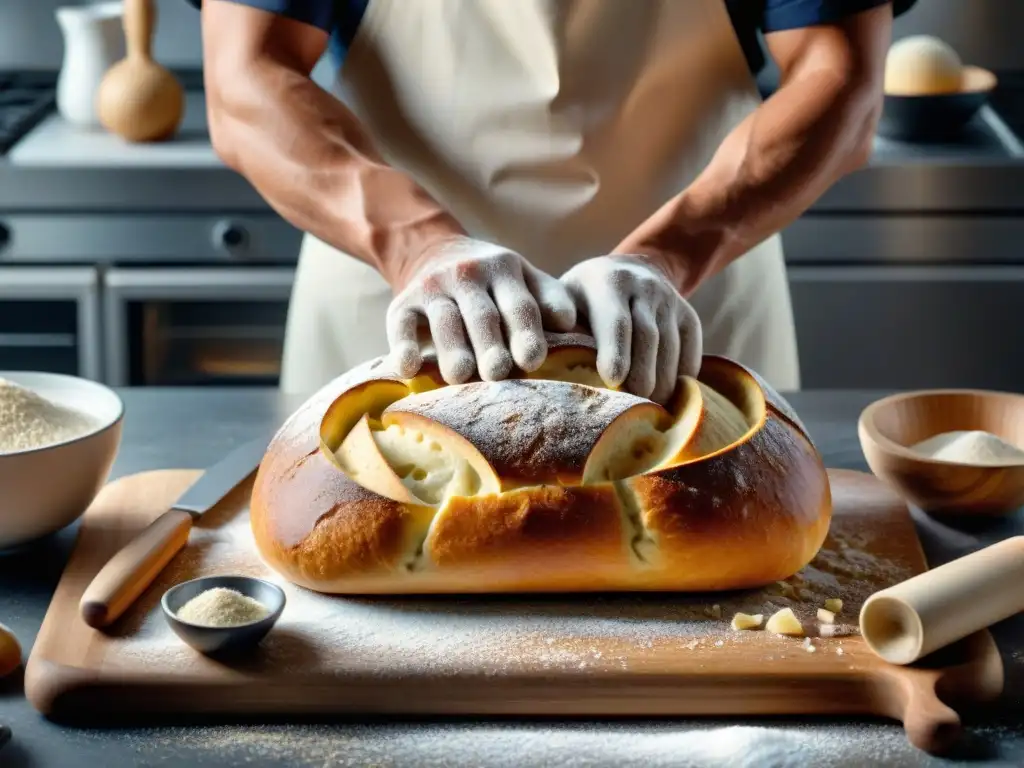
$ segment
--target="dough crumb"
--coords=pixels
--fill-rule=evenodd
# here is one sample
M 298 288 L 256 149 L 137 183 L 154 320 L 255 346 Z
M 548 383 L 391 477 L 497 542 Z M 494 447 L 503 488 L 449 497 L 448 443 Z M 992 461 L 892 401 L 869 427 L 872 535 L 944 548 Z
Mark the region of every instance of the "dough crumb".
M 817 617 L 819 621 L 825 624 L 835 624 L 835 613 L 829 610 L 823 608 L 817 610 Z
M 810 637 L 806 637 L 804 641 L 803 646 L 806 651 L 811 653 L 816 652 L 817 648 L 814 645 Z
M 793 612 L 791 608 L 783 608 L 771 616 L 768 620 L 765 626 L 766 630 L 778 634 L 792 636 L 804 636 L 803 626 Z
M 824 609 L 834 614 L 838 614 L 842 611 L 843 603 L 842 599 L 836 598 L 829 598 L 824 601 Z
M 739 612 L 732 617 L 731 624 L 732 629 L 738 631 L 754 629 L 761 626 L 763 619 L 763 614 L 756 614 L 752 615 Z

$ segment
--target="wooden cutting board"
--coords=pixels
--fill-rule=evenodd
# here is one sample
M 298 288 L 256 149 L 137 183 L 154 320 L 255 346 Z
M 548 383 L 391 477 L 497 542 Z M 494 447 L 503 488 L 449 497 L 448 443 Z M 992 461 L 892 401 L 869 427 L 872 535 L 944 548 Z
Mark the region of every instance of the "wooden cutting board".
M 250 486 L 244 484 L 198 522 L 186 547 L 131 610 L 106 633 L 88 628 L 78 615 L 78 601 L 88 581 L 119 547 L 162 512 L 200 474 L 195 470 L 165 470 L 126 477 L 107 486 L 84 517 L 78 541 L 51 603 L 26 669 L 26 694 L 37 709 L 53 719 L 109 723 L 140 715 L 272 715 L 368 713 L 451 715 L 609 716 L 834 714 L 880 715 L 902 720 L 913 744 L 934 753 L 950 743 L 959 728 L 959 717 L 937 694 L 954 707 L 998 696 L 1004 679 L 1000 657 L 987 631 L 914 668 L 891 667 L 872 654 L 856 634 L 857 612 L 868 594 L 926 569 L 924 556 L 906 506 L 871 475 L 831 470 L 835 511 L 829 539 L 812 565 L 787 582 L 757 591 L 712 595 L 653 595 L 364 599 L 324 596 L 287 584 L 260 561 L 247 523 Z M 214 574 L 251 574 L 283 584 L 289 600 L 278 624 L 254 653 L 230 662 L 210 660 L 181 643 L 166 624 L 158 603 L 163 592 L 178 581 Z M 728 623 L 735 611 L 766 614 L 790 605 L 813 636 L 811 652 L 801 640 L 757 631 L 733 632 Z M 844 599 L 837 637 L 824 637 L 814 614 L 829 596 Z

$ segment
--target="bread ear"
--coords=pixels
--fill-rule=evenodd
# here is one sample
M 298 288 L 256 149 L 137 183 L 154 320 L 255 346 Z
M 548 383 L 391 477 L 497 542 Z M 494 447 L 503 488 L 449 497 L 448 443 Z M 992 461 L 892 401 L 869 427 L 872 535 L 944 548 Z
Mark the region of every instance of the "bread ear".
M 320 450 L 330 463 L 346 473 L 358 468 L 377 485 L 391 488 L 391 482 L 384 479 L 386 475 L 374 455 L 383 460 L 373 441 L 369 421 L 378 421 L 385 408 L 410 394 L 436 389 L 444 384 L 435 366 L 427 364 L 421 374 L 407 381 L 387 376 L 362 380 L 342 392 L 328 406 L 319 424 Z M 351 433 L 361 421 L 367 421 L 343 453 L 345 466 L 337 454 Z M 366 456 L 357 455 L 362 449 L 368 452 Z M 369 490 L 377 490 L 364 485 Z
M 365 381 L 345 391 L 330 403 L 320 423 L 320 438 L 326 452 L 332 455 L 340 446 L 350 431 L 363 416 L 378 420 L 385 407 L 409 395 L 409 388 L 403 381 L 386 379 Z
M 665 449 L 665 430 L 671 423 L 670 415 L 664 408 L 652 402 L 644 402 L 634 405 L 620 414 L 608 425 L 594 445 L 587 459 L 582 475 L 582 484 L 587 485 L 624 478 L 645 471 Z
M 682 377 L 679 382 L 669 406 L 672 421 L 665 433 L 664 443 L 660 454 L 654 456 L 642 470 L 647 471 L 688 461 L 699 455 L 698 433 L 705 419 L 703 395 L 700 385 L 694 378 Z
M 429 502 L 419 498 L 403 483 L 401 478 L 383 455 L 373 436 L 368 414 L 364 414 L 349 432 L 338 449 L 332 454 L 337 464 L 352 480 L 368 490 L 395 501 L 422 506 L 431 506 Z
M 431 450 L 431 443 L 438 447 L 438 451 L 448 454 L 453 459 L 453 476 L 444 496 L 455 495 L 468 496 L 498 493 L 502 490 L 501 480 L 492 466 L 474 445 L 453 430 L 425 416 L 405 411 L 387 411 L 382 416 L 383 427 L 395 427 L 421 434 L 427 444 L 427 449 Z
M 702 382 L 697 382 L 701 397 L 700 417 L 691 442 L 687 447 L 689 458 L 699 458 L 722 450 L 742 439 L 755 425 L 738 407 L 720 393 Z M 757 384 L 752 380 L 743 383 L 749 387 L 752 399 L 757 397 Z
M 722 395 L 696 379 L 683 376 L 670 405 L 671 413 L 659 407 L 656 412 L 635 407 L 622 414 L 610 425 L 592 451 L 583 474 L 583 484 L 610 480 L 618 480 L 695 460 L 723 449 L 741 439 L 754 426 L 744 413 Z M 756 383 L 751 379 L 748 385 L 756 388 Z

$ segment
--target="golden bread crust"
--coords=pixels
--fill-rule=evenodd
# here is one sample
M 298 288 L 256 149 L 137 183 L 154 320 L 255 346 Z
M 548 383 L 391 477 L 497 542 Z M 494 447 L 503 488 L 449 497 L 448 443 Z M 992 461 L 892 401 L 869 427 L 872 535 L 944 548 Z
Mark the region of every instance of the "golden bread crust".
M 672 413 L 642 398 L 586 385 L 531 378 L 445 387 L 431 359 L 416 382 L 403 382 L 382 360 L 366 362 L 321 389 L 289 417 L 272 441 L 257 474 L 251 504 L 252 531 L 264 561 L 295 583 L 315 590 L 348 594 L 629 590 L 719 590 L 751 587 L 789 577 L 813 558 L 826 536 L 831 514 L 830 490 L 822 460 L 789 404 L 753 372 L 727 358 L 704 358 L 694 403 L 673 403 Z M 339 450 L 348 430 L 366 415 L 377 430 L 396 429 L 384 451 L 361 464 L 357 478 L 377 463 L 397 482 L 428 482 L 436 475 L 445 491 L 436 503 L 410 504 L 369 491 L 344 471 Z M 582 482 L 583 468 L 597 444 L 647 439 L 685 412 L 693 428 L 688 449 L 671 451 L 667 463 L 618 479 Z M 591 381 L 595 347 L 588 337 L 550 336 L 544 375 Z M 384 456 L 409 449 L 410 466 L 397 467 Z M 733 422 L 726 428 L 722 409 L 731 410 Z M 375 392 L 377 381 L 390 382 Z
M 322 454 L 318 429 L 324 411 L 338 395 L 373 374 L 368 365 L 364 370 L 356 369 L 325 387 L 289 417 L 273 439 L 256 475 L 251 502 L 251 524 L 257 546 L 262 557 L 283 574 L 299 583 L 314 584 L 323 578 L 335 578 L 344 573 L 358 573 L 379 568 L 390 570 L 404 554 L 408 513 L 404 505 L 365 490 L 343 473 Z
M 770 413 L 761 428 L 747 441 L 730 450 L 677 467 L 628 479 L 627 483 L 642 514 L 643 525 L 654 546 L 648 548 L 654 578 L 669 578 L 672 571 L 682 572 L 686 590 L 700 591 L 746 588 L 788 578 L 812 559 L 823 543 L 829 527 L 831 504 L 830 489 L 824 467 L 807 439 L 783 420 Z
M 592 588 L 594 577 L 606 581 L 610 572 L 618 579 L 629 561 L 629 535 L 616 493 L 610 485 L 568 488 L 548 485 L 522 489 L 515 492 L 476 498 L 453 497 L 439 513 L 424 544 L 425 575 L 444 572 L 446 579 L 457 579 L 475 591 L 573 591 Z

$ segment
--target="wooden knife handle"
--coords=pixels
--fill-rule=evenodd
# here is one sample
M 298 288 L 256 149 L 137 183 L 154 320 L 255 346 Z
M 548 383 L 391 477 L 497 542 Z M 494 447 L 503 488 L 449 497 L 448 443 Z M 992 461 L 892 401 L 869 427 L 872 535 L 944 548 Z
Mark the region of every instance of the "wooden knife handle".
M 80 602 L 80 612 L 85 623 L 95 628 L 107 626 L 120 617 L 152 582 L 174 555 L 180 551 L 187 541 L 192 524 L 192 517 L 188 512 L 172 509 L 162 514 L 107 562 L 85 590 Z

